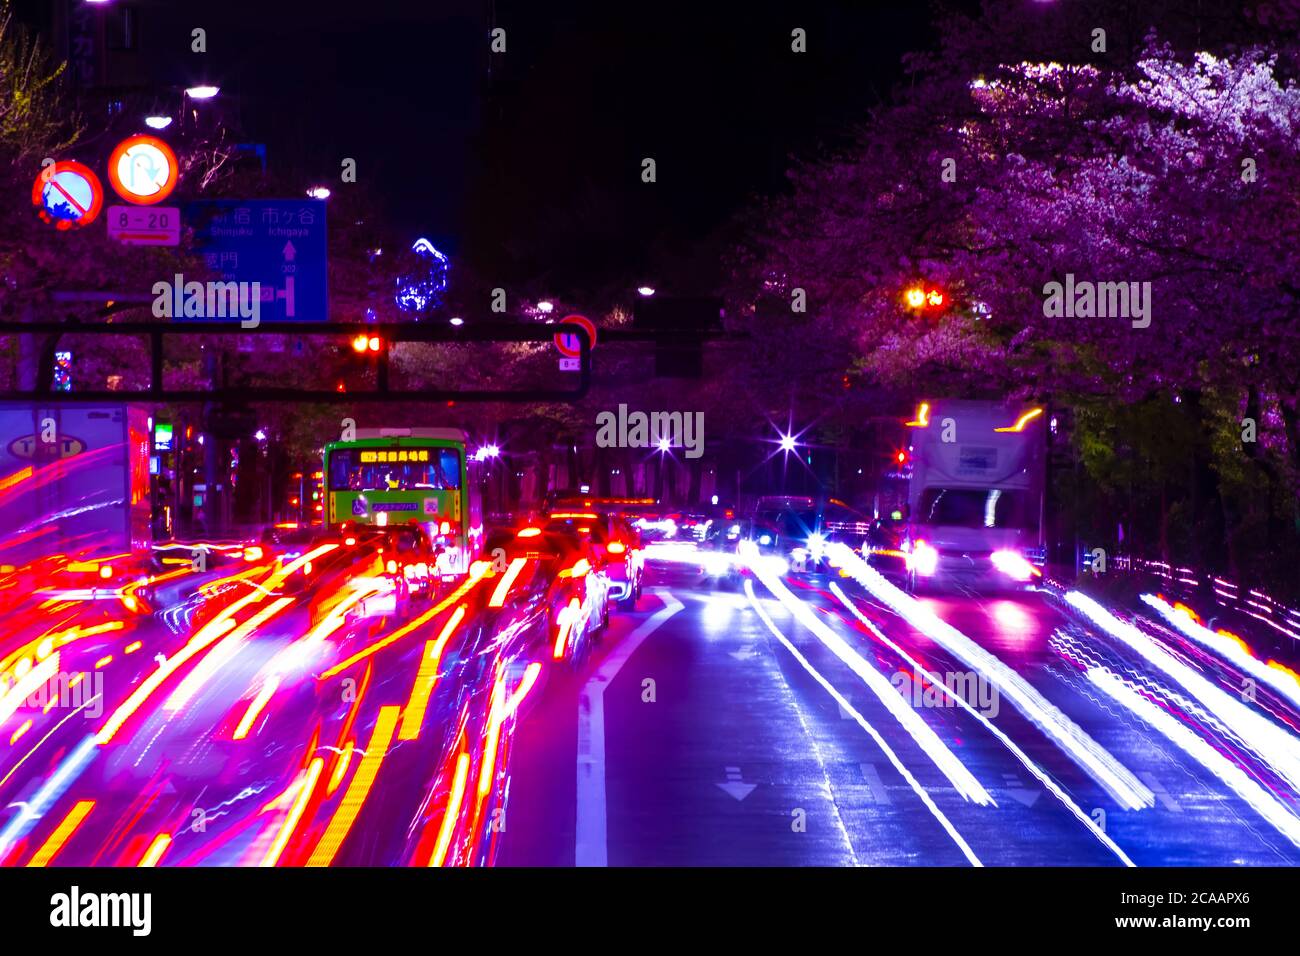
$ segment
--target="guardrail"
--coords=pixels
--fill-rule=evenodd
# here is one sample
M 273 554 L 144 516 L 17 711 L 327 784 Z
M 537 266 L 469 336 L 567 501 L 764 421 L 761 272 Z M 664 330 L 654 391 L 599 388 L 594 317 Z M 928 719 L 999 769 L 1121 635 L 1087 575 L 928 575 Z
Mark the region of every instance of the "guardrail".
M 1261 590 L 1233 582 L 1216 574 L 1127 554 L 1107 557 L 1107 572 L 1120 572 L 1145 576 L 1160 582 L 1161 588 L 1172 596 L 1205 602 L 1211 601 L 1221 608 L 1248 616 L 1266 625 L 1293 649 L 1300 646 L 1300 608 L 1292 607 Z

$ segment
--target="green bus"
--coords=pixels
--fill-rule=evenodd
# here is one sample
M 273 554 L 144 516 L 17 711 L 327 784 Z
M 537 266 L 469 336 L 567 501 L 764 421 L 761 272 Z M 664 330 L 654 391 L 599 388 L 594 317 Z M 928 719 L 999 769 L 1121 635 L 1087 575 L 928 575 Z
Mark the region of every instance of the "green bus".
M 435 548 L 441 550 L 437 569 L 443 576 L 467 573 L 471 562 L 482 552 L 483 537 L 480 462 L 466 454 L 467 436 L 460 429 L 434 428 L 358 429 L 354 440 L 330 442 L 324 447 L 325 522 L 328 527 L 397 527 L 417 524 L 425 531 Z

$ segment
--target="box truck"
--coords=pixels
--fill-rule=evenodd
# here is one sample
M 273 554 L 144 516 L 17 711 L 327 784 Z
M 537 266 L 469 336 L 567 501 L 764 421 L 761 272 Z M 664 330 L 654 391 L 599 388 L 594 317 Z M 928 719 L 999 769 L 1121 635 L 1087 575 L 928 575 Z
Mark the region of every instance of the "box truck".
M 922 403 L 907 427 L 911 465 L 904 553 L 910 589 L 984 591 L 1026 588 L 1041 578 L 1045 557 L 1046 416 L 1043 408 L 1010 403 L 953 400 Z

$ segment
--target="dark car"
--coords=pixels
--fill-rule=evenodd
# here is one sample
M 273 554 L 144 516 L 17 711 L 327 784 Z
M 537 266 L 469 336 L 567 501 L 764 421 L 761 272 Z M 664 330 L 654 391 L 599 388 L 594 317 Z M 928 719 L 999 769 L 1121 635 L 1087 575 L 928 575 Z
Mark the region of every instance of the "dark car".
M 906 538 L 907 522 L 905 511 L 897 510 L 873 520 L 861 548 L 863 556 L 867 563 L 888 577 L 904 580 L 907 576 L 907 556 L 903 549 L 903 544 Z

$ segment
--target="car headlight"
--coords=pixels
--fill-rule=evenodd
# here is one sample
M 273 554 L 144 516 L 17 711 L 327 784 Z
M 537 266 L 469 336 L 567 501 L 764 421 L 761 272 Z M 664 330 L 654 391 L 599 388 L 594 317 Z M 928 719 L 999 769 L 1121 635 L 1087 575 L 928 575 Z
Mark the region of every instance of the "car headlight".
M 721 576 L 727 573 L 730 567 L 730 561 L 728 556 L 723 554 L 714 553 L 705 555 L 703 562 L 705 573 L 711 576 Z
M 775 555 L 769 555 L 761 558 L 770 572 L 778 576 L 785 576 L 789 573 L 790 567 L 789 563 L 782 557 Z

